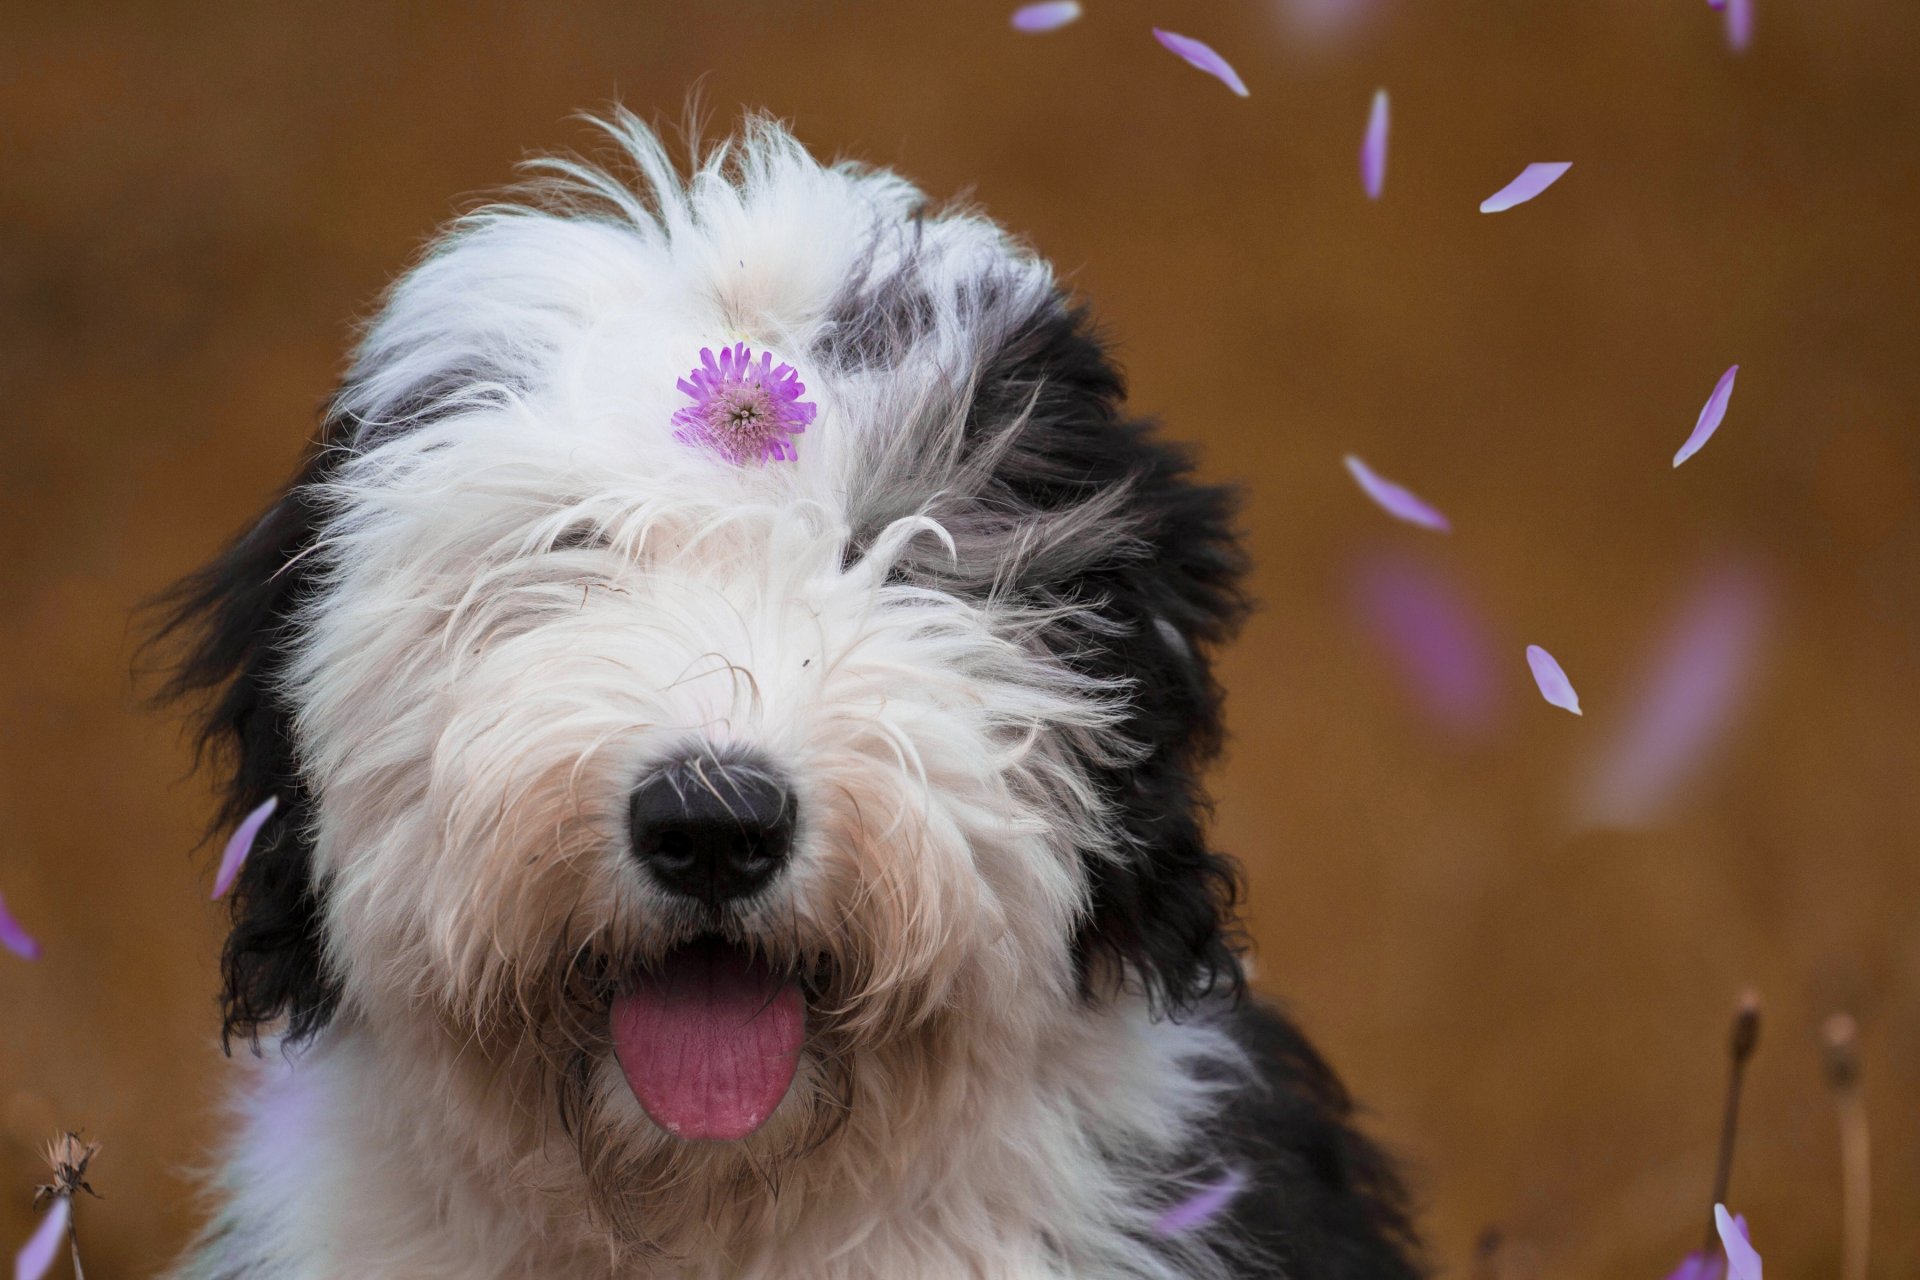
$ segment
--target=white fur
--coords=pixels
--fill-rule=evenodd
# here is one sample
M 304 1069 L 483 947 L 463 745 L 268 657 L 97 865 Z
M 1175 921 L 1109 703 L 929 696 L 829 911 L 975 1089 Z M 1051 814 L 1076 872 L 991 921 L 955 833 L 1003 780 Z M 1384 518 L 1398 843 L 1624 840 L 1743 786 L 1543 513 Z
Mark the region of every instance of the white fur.
M 1141 1238 L 1176 1187 L 1161 1180 L 1208 1111 L 1231 1046 L 1215 1029 L 1153 1021 L 1135 995 L 1091 1005 L 1076 995 L 1068 942 L 1088 899 L 1078 848 L 1129 857 L 1067 745 L 1127 756 L 1113 728 L 1124 690 L 1079 677 L 1034 640 L 1034 607 L 888 581 L 896 561 L 946 555 L 945 501 L 968 481 L 952 445 L 966 391 L 1010 294 L 1036 305 L 1055 288 L 1047 268 L 971 213 L 925 217 L 913 260 L 897 234 L 923 198 L 892 175 L 817 164 L 778 127 L 759 122 L 682 184 L 652 136 L 624 116 L 610 128 L 640 175 L 636 188 L 582 165 L 553 163 L 535 201 L 467 217 L 397 287 L 365 339 L 342 406 L 361 423 L 356 450 L 329 489 L 322 576 L 288 680 L 326 902 L 326 954 L 345 991 L 337 1019 L 311 1047 L 264 1057 L 249 1083 L 213 1226 L 178 1275 L 285 1278 L 611 1276 L 778 1280 L 1205 1276 L 1220 1265 L 1198 1243 L 1172 1253 Z M 684 939 L 691 925 L 637 873 L 625 846 L 625 799 L 650 764 L 687 743 L 753 748 L 792 779 L 803 817 L 791 874 L 729 927 L 781 959 L 827 956 L 841 978 L 833 1047 L 851 1065 L 846 1123 L 806 1152 L 837 1086 L 813 1052 L 772 1123 L 742 1144 L 690 1147 L 649 1123 L 601 1044 L 576 1133 L 563 1131 L 554 1102 L 561 1063 L 597 1030 L 568 1025 L 561 991 L 581 950 L 642 959 Z M 737 340 L 795 364 L 820 410 L 792 462 L 740 468 L 673 440 L 669 420 L 699 349 Z M 874 372 L 813 367 L 838 292 L 858 272 L 920 271 L 938 311 L 902 359 Z M 990 580 L 1024 557 L 1074 554 L 1087 537 L 1125 538 L 1098 501 L 1048 527 L 1023 529 L 972 571 Z M 849 563 L 856 532 L 880 528 Z

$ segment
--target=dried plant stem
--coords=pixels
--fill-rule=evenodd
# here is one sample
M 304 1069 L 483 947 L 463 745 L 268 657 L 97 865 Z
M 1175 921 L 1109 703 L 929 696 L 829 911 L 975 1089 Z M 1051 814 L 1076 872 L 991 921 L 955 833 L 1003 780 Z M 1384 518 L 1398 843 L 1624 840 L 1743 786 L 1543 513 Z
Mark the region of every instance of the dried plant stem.
M 1849 1015 L 1835 1014 L 1825 1025 L 1827 1079 L 1834 1096 L 1839 1130 L 1842 1177 L 1842 1280 L 1866 1280 L 1868 1264 L 1870 1227 L 1870 1131 L 1861 1088 L 1856 1023 Z
M 77 1236 L 77 1227 L 75 1223 L 75 1215 L 70 1212 L 68 1218 L 68 1227 L 70 1247 L 70 1256 L 74 1280 L 85 1280 Z
M 1856 1091 L 1840 1102 L 1840 1118 L 1843 1170 L 1843 1280 L 1866 1280 L 1870 1223 L 1870 1183 L 1869 1132 L 1865 1109 Z
M 1747 1064 L 1758 1045 L 1760 1029 L 1760 1006 L 1757 994 L 1750 991 L 1743 995 L 1735 1013 L 1729 1040 L 1729 1074 L 1713 1190 L 1709 1205 L 1702 1255 L 1711 1259 L 1721 1247 L 1711 1206 L 1726 1204 L 1737 1134 L 1739 1107 Z
M 1500 1280 L 1502 1272 L 1502 1250 L 1504 1238 L 1500 1227 L 1496 1224 L 1487 1226 L 1478 1237 L 1474 1253 L 1473 1280 Z

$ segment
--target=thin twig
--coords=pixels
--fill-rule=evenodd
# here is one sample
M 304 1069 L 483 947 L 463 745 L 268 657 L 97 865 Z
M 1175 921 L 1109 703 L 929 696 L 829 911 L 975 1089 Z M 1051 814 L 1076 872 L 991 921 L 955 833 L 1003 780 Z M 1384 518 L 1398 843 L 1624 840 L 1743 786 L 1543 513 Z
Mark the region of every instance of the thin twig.
M 1831 1016 L 1824 1027 L 1826 1076 L 1835 1101 L 1839 1130 L 1842 1169 L 1842 1280 L 1866 1280 L 1868 1263 L 1870 1226 L 1870 1132 L 1861 1088 L 1857 1025 L 1852 1017 L 1843 1013 Z
M 1718 1159 L 1701 1255 L 1711 1259 L 1720 1248 L 1719 1235 L 1711 1206 L 1726 1204 L 1738 1125 L 1739 1107 L 1746 1067 L 1758 1044 L 1760 1032 L 1760 1005 L 1757 993 L 1750 990 L 1743 994 L 1736 1010 L 1729 1039 L 1729 1076 L 1724 1108 Z

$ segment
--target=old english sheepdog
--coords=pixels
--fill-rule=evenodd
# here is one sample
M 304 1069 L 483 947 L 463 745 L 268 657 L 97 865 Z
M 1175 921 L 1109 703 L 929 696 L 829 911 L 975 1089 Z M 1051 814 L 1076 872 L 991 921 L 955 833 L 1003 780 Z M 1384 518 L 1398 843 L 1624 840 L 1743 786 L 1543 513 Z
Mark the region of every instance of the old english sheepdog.
M 939 209 L 892 173 L 816 161 L 778 124 L 754 120 L 683 176 L 650 130 L 623 113 L 603 122 L 618 163 L 544 160 L 511 199 L 458 220 L 385 297 L 297 475 L 253 527 L 178 591 L 165 632 L 182 645 L 172 691 L 205 707 L 204 736 L 230 763 L 223 824 L 278 798 L 235 887 L 223 964 L 226 1037 L 256 1047 L 206 1231 L 174 1273 L 186 1280 L 549 1277 L 817 1280 L 1416 1276 L 1402 1190 L 1321 1058 L 1278 1014 L 1245 996 L 1233 925 L 1235 865 L 1207 845 L 1201 777 L 1222 736 L 1211 658 L 1244 611 L 1231 493 L 1195 480 L 1189 455 L 1125 409 L 1121 377 L 1088 318 L 1035 255 L 971 209 Z

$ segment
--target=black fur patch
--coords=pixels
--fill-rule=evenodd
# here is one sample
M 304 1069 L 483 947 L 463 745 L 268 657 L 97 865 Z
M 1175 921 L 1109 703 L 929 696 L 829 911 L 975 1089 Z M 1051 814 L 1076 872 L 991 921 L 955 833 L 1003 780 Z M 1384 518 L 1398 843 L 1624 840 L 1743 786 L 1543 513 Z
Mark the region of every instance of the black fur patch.
M 1241 1170 L 1248 1187 L 1212 1228 L 1227 1244 L 1234 1276 L 1319 1280 L 1415 1280 L 1421 1272 L 1405 1194 L 1390 1161 L 1355 1127 L 1349 1095 L 1303 1035 L 1273 1007 L 1245 997 L 1235 908 L 1239 891 L 1237 864 L 1209 847 L 1203 830 L 1209 807 L 1200 776 L 1222 747 L 1222 693 L 1210 666 L 1213 650 L 1232 636 L 1247 611 L 1233 491 L 1197 482 L 1190 451 L 1162 439 L 1154 423 L 1124 413 L 1124 383 L 1084 311 L 1057 300 L 1012 322 L 977 378 L 966 425 L 969 448 L 999 450 L 990 480 L 968 498 L 985 517 L 976 533 L 1000 538 L 1106 494 L 1125 492 L 1105 554 L 1033 558 L 1031 574 L 993 585 L 1046 601 L 1099 601 L 1098 622 L 1049 635 L 1049 646 L 1083 672 L 1130 681 L 1129 714 L 1120 731 L 1150 751 L 1126 763 L 1084 762 L 1121 818 L 1134 855 L 1120 863 L 1089 851 L 1092 909 L 1073 942 L 1084 995 L 1097 999 L 1102 973 L 1120 965 L 1166 1014 L 1198 1013 L 1224 1023 L 1248 1052 L 1256 1078 L 1234 1095 L 1187 1160 L 1190 1167 Z M 913 333 L 911 305 L 905 322 L 869 323 L 867 334 Z M 947 520 L 965 562 L 969 519 Z
M 857 260 L 827 311 L 830 324 L 815 346 L 814 356 L 845 373 L 854 373 L 893 365 L 904 351 L 923 341 L 935 324 L 936 308 L 922 277 L 923 225 L 917 216 L 903 224 L 878 226 L 872 231 L 867 251 Z M 901 255 L 901 265 L 884 272 L 875 265 L 886 249 Z
M 1223 1016 L 1251 1060 L 1257 1077 L 1252 1088 L 1239 1092 L 1219 1117 L 1208 1148 L 1193 1154 L 1206 1165 L 1243 1171 L 1247 1185 L 1212 1228 L 1232 1243 L 1237 1277 L 1297 1280 L 1416 1280 L 1423 1273 L 1405 1191 L 1389 1159 L 1354 1126 L 1354 1107 L 1343 1085 L 1299 1030 L 1271 1006 L 1250 999 Z
M 320 912 L 324 886 L 315 881 L 309 832 L 310 799 L 295 767 L 290 726 L 292 711 L 277 689 L 293 634 L 295 610 L 312 590 L 316 567 L 310 555 L 322 516 L 313 489 L 338 464 L 347 431 L 332 417 L 282 497 L 211 563 L 182 581 L 156 603 L 162 617 L 153 641 L 174 663 L 160 698 L 194 707 L 199 755 L 215 757 L 225 768 L 225 789 L 213 829 L 227 829 L 272 795 L 280 804 L 262 831 L 229 896 L 232 927 L 223 952 L 223 1039 L 230 1051 L 234 1036 L 258 1046 L 259 1034 L 283 1017 L 290 1043 L 310 1038 L 326 1025 L 339 1001 L 338 982 L 325 966 Z
M 1018 589 L 1051 598 L 1101 602 L 1098 627 L 1065 628 L 1049 641 L 1072 665 L 1094 676 L 1131 681 L 1130 711 L 1121 733 L 1151 749 L 1144 758 L 1118 765 L 1089 760 L 1088 770 L 1117 812 L 1132 850 L 1122 862 L 1090 852 L 1085 862 L 1093 885 L 1091 913 L 1074 942 L 1083 988 L 1092 991 L 1101 967 L 1116 962 L 1140 981 L 1160 1008 L 1177 1014 L 1222 985 L 1237 992 L 1242 982 L 1233 912 L 1239 893 L 1236 864 L 1209 848 L 1202 826 L 1208 806 L 1200 775 L 1222 746 L 1221 692 L 1211 672 L 1211 650 L 1234 633 L 1247 608 L 1240 586 L 1245 565 L 1234 528 L 1236 496 L 1230 489 L 1197 482 L 1190 452 L 1163 439 L 1153 422 L 1124 415 L 1124 381 L 1081 310 L 1060 301 L 1018 321 L 981 373 L 968 421 L 969 437 L 984 444 L 1025 415 L 1025 423 L 998 461 L 984 503 L 1005 510 L 1052 514 L 1123 489 L 1113 552 L 1078 566 L 1069 580 L 1022 581 Z

